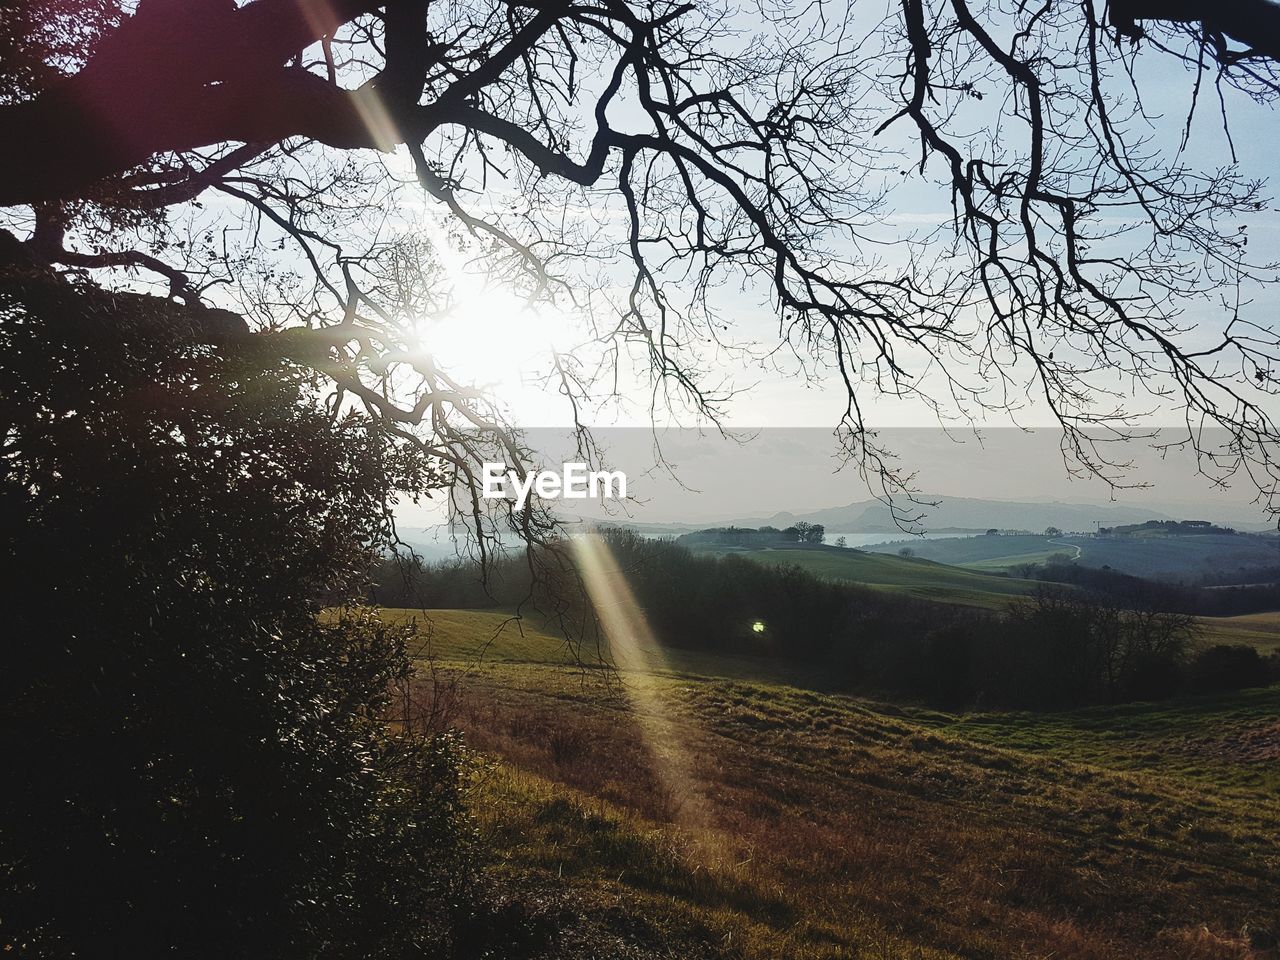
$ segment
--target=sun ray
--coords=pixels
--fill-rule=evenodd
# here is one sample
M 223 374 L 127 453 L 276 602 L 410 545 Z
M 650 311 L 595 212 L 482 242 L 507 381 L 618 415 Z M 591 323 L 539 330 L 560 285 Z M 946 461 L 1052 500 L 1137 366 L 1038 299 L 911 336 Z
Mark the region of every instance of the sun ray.
M 604 634 L 610 654 L 621 675 L 621 683 L 646 746 L 654 762 L 654 772 L 672 800 L 674 819 L 683 827 L 711 827 L 710 807 L 694 772 L 693 760 L 684 745 L 684 736 L 672 712 L 662 675 L 669 672 L 669 663 L 608 544 L 595 532 L 572 537 L 571 543 L 575 561 Z

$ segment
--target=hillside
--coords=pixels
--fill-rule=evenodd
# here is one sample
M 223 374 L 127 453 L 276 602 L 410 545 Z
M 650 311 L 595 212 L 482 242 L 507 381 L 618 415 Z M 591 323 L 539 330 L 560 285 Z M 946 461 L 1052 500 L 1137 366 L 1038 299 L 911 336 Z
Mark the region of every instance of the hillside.
M 798 566 L 820 577 L 867 585 L 919 599 L 983 607 L 999 607 L 1011 598 L 1029 593 L 1036 588 L 1035 582 L 958 568 L 921 557 L 906 557 L 825 546 L 739 550 L 728 548 L 699 546 L 695 552 L 722 554 L 734 553 L 764 564 Z
M 1280 612 L 1267 612 L 1229 617 L 1203 617 L 1201 621 L 1209 638 L 1216 642 L 1250 644 L 1265 653 L 1280 652 Z
M 861 548 L 871 553 L 894 554 L 905 545 L 919 556 L 942 563 L 992 570 L 1004 569 L 1020 563 L 1041 562 L 1054 552 L 1068 555 L 1087 567 L 1109 566 L 1117 571 L 1143 577 L 1194 580 L 1203 574 L 1239 571 L 1243 577 L 1249 569 L 1276 565 L 1280 560 L 1280 538 L 1243 535 L 1187 535 L 1175 537 L 1109 537 L 979 536 L 929 540 L 901 539 Z
M 444 690 L 449 721 L 466 732 L 471 745 L 496 761 L 473 797 L 488 852 L 498 874 L 535 901 L 534 915 L 564 957 L 675 958 L 923 958 L 1067 956 L 1092 960 L 1262 958 L 1280 919 L 1280 804 L 1276 791 L 1278 688 L 1221 698 L 1058 714 L 952 715 L 815 692 L 768 680 L 734 680 L 708 674 L 586 671 L 562 662 L 563 646 L 550 635 L 527 631 L 508 652 L 547 660 L 480 664 L 442 659 L 421 695 Z M 502 624 L 504 614 L 432 613 L 440 650 L 464 650 Z

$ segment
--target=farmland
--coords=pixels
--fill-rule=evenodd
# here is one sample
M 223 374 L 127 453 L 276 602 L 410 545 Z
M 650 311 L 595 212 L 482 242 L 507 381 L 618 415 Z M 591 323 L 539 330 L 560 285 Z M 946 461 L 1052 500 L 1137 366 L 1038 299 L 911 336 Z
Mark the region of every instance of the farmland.
M 760 563 L 778 566 L 794 565 L 825 579 L 864 584 L 882 590 L 917 599 L 978 607 L 997 608 L 1007 603 L 1010 599 L 1030 593 L 1036 586 L 1035 582 L 956 567 L 921 557 L 904 557 L 842 549 L 832 546 L 738 550 L 730 548 L 699 548 L 700 553 L 739 554 Z
M 607 670 L 591 655 L 575 657 L 553 632 L 519 627 L 499 611 L 434 611 L 416 614 L 432 637 L 432 676 L 450 681 L 423 686 L 487 760 L 473 793 L 477 816 L 497 876 L 537 895 L 567 957 L 579 942 L 618 957 L 911 957 L 1243 958 L 1264 956 L 1280 919 L 1280 810 L 1274 773 L 1280 689 L 1056 713 L 948 713 L 823 692 L 748 659 L 681 661 L 658 649 L 644 651 L 644 669 Z
M 1041 583 L 999 573 L 1003 560 L 990 560 L 964 568 L 916 556 L 908 556 L 824 547 L 743 550 L 702 548 L 699 552 L 742 555 L 758 563 L 781 566 L 794 565 L 826 579 L 863 584 L 883 591 L 920 600 L 998 610 L 1019 597 L 1032 593 Z M 1267 612 L 1228 617 L 1200 617 L 1205 640 L 1216 643 L 1249 644 L 1265 654 L 1280 650 L 1280 612 Z M 968 539 L 924 541 L 932 548 L 946 544 L 952 553 L 968 557 L 972 542 L 999 543 L 1028 539 L 1016 537 L 977 537 Z M 1034 554 L 1016 554 L 1023 563 Z M 1166 544 L 1173 538 L 1144 541 Z M 1057 552 L 1065 551 L 1061 544 L 1051 545 Z M 1028 544 L 1017 542 L 1013 549 L 1023 549 Z M 1181 539 L 1192 541 L 1204 538 L 1189 537 Z
M 946 564 L 991 571 L 1003 570 L 1024 563 L 1042 562 L 1054 554 L 1063 554 L 1083 565 L 1093 567 L 1109 566 L 1117 571 L 1143 577 L 1193 581 L 1207 572 L 1222 573 L 1239 570 L 1242 576 L 1250 569 L 1276 566 L 1280 561 L 1280 540 L 1273 537 L 1216 534 L 1195 536 L 1051 537 L 1040 535 L 979 536 L 893 542 L 865 547 L 867 551 L 891 554 L 906 546 L 918 556 Z
M 1217 642 L 1228 643 L 1247 643 L 1264 652 L 1280 651 L 1280 613 L 1275 611 L 1231 617 L 1212 617 L 1200 618 L 1208 636 Z

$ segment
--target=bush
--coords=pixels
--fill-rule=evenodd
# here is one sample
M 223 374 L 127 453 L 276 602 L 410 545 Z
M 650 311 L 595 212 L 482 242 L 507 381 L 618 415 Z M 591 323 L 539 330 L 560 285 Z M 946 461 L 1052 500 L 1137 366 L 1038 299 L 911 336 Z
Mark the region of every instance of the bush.
M 1248 687 L 1264 686 L 1271 682 L 1272 672 L 1268 663 L 1253 647 L 1241 644 L 1230 645 L 1218 644 L 1203 650 L 1196 656 L 1189 669 L 1189 683 L 1194 690 L 1205 692 L 1241 689 Z
M 406 635 L 357 610 L 321 623 L 321 602 L 357 591 L 373 545 L 386 535 L 386 505 L 394 487 L 420 484 L 426 468 L 360 418 L 327 416 L 308 377 L 258 337 L 210 337 L 207 320 L 163 301 L 72 286 L 50 276 L 0 273 L 0 395 L 5 396 L 0 486 L 6 639 L 0 663 L 0 750 L 6 775 L 0 802 L 0 915 L 6 949 L 28 957 L 117 956 L 386 958 L 412 956 L 449 942 L 452 918 L 466 912 L 472 875 L 469 828 L 462 802 L 459 746 L 451 739 L 388 730 L 391 687 L 407 678 Z

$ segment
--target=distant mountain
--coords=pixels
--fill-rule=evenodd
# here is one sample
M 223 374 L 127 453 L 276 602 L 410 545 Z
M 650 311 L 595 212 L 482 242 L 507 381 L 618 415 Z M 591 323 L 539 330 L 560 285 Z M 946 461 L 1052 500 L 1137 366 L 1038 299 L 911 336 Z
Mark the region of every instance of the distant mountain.
M 1038 532 L 1052 525 L 1067 531 L 1092 532 L 1099 521 L 1104 526 L 1174 519 L 1163 513 L 1138 507 L 1057 502 L 1016 502 L 923 495 L 919 499 L 937 505 L 918 509 L 926 515 L 920 525 L 925 531 L 938 532 L 966 530 L 981 531 L 994 527 L 1007 530 L 1022 529 Z M 821 524 L 830 532 L 895 534 L 901 532 L 888 507 L 876 500 L 866 500 L 843 506 L 803 513 L 780 512 L 768 517 L 736 521 L 731 525 L 744 526 L 768 525 L 784 528 L 800 521 Z M 904 504 L 904 512 L 911 506 Z
M 1176 515 L 1140 507 L 1072 501 L 1005 501 L 929 495 L 920 495 L 920 500 L 938 505 L 921 507 L 917 512 L 925 515 L 919 527 L 926 532 L 984 532 L 992 527 L 1007 531 L 1022 530 L 1039 533 L 1052 525 L 1066 532 L 1094 532 L 1098 524 L 1108 527 L 1143 523 L 1149 520 L 1212 520 L 1240 530 L 1256 530 L 1262 525 L 1231 521 L 1210 510 L 1199 516 L 1192 504 Z M 895 523 L 888 507 L 873 498 L 841 506 L 805 512 L 783 510 L 773 514 L 694 522 L 684 521 L 645 522 L 625 517 L 607 520 L 587 520 L 561 514 L 566 523 L 630 528 L 648 536 L 675 536 L 702 529 L 733 526 L 755 528 L 767 525 L 783 529 L 801 521 L 822 524 L 829 534 L 883 534 L 888 540 L 902 537 L 905 531 Z M 429 560 L 456 556 L 456 548 L 445 525 L 404 534 Z

